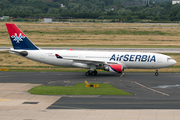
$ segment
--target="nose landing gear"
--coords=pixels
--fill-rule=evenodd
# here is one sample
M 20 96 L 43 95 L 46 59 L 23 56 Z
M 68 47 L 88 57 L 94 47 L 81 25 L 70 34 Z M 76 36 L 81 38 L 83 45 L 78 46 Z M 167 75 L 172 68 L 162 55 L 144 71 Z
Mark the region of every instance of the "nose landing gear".
M 158 70 L 159 69 L 156 69 L 155 76 L 158 76 L 159 75 Z

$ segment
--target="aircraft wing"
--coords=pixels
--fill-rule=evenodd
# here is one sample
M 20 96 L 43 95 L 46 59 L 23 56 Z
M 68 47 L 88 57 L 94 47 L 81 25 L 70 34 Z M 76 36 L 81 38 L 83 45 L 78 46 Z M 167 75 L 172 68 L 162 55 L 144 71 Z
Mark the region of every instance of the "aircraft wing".
M 74 62 L 78 62 L 88 64 L 92 64 L 96 65 L 103 64 L 108 64 L 106 65 L 111 64 L 119 64 L 116 62 L 108 62 L 100 60 L 91 60 L 87 59 L 89 60 L 85 59 L 78 59 L 68 58 L 64 58 L 62 59 L 73 60 Z

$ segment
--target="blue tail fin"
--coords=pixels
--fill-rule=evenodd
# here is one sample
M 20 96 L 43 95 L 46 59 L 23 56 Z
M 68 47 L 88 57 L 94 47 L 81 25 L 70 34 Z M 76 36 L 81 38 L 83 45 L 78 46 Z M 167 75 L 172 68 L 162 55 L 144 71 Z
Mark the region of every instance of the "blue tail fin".
M 25 35 L 15 24 L 11 23 L 6 23 L 6 25 L 11 41 L 14 48 L 14 49 L 18 49 L 21 50 L 19 49 L 28 50 L 38 50 L 38 49 Z

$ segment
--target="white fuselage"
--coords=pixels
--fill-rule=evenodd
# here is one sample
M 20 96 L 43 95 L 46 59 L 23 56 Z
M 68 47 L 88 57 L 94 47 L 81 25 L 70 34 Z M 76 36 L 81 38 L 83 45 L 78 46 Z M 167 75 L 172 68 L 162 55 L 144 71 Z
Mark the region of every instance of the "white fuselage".
M 83 51 L 61 50 L 43 50 L 34 45 L 27 37 L 15 24 L 11 23 L 6 23 L 6 26 L 14 49 L 9 50 L 9 52 L 25 57 L 29 59 L 44 63 L 53 65 L 58 66 L 62 66 L 75 67 L 91 69 L 89 71 L 85 73 L 86 77 L 90 75 L 95 76 L 97 73 L 96 69 L 101 69 L 114 73 L 122 73 L 125 69 L 129 68 L 146 69 L 156 69 L 169 67 L 175 64 L 177 62 L 170 57 L 166 55 L 154 53 L 129 52 L 105 52 Z M 156 76 L 158 75 L 158 71 L 157 69 L 155 74 Z
M 124 68 L 128 68 L 147 69 L 156 69 L 169 67 L 177 63 L 176 62 L 175 60 L 174 60 L 169 56 L 161 54 L 155 53 L 151 53 L 131 52 L 104 52 L 84 51 L 80 51 L 62 50 L 24 50 L 28 52 L 28 54 L 26 58 L 40 62 L 57 66 L 67 66 L 72 67 L 70 66 L 90 69 L 90 64 L 91 62 L 91 65 L 94 60 L 97 69 L 103 69 L 104 65 L 115 64 L 119 64 L 123 65 Z M 54 55 L 57 54 L 63 57 L 63 59 L 59 59 Z

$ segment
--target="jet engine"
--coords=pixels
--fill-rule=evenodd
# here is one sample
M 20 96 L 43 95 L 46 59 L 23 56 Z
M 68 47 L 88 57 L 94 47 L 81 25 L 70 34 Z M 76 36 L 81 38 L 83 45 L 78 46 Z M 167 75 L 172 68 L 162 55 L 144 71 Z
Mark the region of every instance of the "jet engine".
M 119 64 L 112 64 L 114 65 L 109 65 L 104 68 L 105 71 L 108 71 L 114 73 L 122 73 L 122 71 L 124 71 L 123 65 Z

